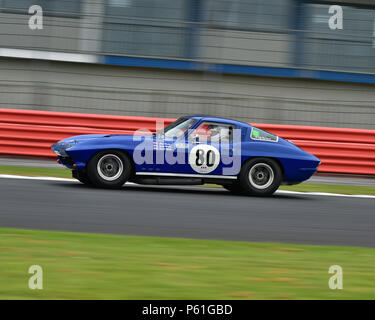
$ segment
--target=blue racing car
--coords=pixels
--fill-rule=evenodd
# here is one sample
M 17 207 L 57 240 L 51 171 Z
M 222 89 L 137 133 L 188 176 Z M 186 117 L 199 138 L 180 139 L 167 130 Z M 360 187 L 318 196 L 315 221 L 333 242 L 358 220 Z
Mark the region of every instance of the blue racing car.
M 218 184 L 234 193 L 265 196 L 273 194 L 281 184 L 298 184 L 310 178 L 317 170 L 320 160 L 286 140 L 246 123 L 229 119 L 207 116 L 188 116 L 180 118 L 171 124 L 153 134 L 144 130 L 139 130 L 133 134 L 97 134 L 76 136 L 59 141 L 51 147 L 58 157 L 58 162 L 72 170 L 73 177 L 85 184 L 107 188 L 118 188 L 128 181 L 140 184 L 199 185 L 209 183 Z

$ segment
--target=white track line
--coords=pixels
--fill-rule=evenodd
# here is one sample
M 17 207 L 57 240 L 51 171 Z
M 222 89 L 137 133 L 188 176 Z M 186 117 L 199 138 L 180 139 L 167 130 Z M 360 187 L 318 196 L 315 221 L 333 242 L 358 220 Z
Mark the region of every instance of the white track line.
M 276 191 L 276 194 L 292 194 L 305 195 L 322 196 L 347 197 L 356 198 L 360 198 L 375 199 L 375 196 L 367 195 L 356 195 L 340 194 L 334 193 L 314 192 L 301 192 L 293 191 L 280 190 Z
M 338 194 L 334 193 L 312 192 L 301 192 L 293 191 L 279 190 L 275 192 L 277 193 L 275 194 L 286 194 L 318 196 L 341 197 L 360 198 L 371 199 L 375 199 L 375 196 L 367 195 L 356 195 Z M 12 175 L 0 174 L 0 178 L 7 179 L 21 179 L 28 180 L 51 181 L 56 181 L 75 182 L 79 183 L 76 179 L 60 178 L 54 177 L 26 176 Z M 133 183 L 127 183 L 130 185 L 136 185 Z
M 32 176 L 26 176 L 12 175 L 0 174 L 0 178 L 9 179 L 17 179 L 32 180 L 51 181 L 60 181 L 75 182 L 79 182 L 75 179 L 61 178 L 54 177 L 50 177 Z

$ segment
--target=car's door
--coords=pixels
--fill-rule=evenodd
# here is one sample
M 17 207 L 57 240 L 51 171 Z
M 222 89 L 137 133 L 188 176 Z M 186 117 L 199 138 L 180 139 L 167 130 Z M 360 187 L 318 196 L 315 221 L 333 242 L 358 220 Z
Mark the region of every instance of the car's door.
M 159 173 L 163 174 L 174 173 L 182 173 L 186 171 L 185 167 L 187 162 L 185 152 L 185 148 L 187 148 L 186 137 L 190 129 L 194 128 L 197 122 L 197 120 L 193 118 L 180 118 L 173 123 L 162 130 L 158 133 L 152 136 L 152 140 L 145 144 L 145 151 L 149 156 L 149 161 L 140 161 L 143 163 L 137 167 L 137 172 L 147 173 L 155 175 Z
M 225 172 L 224 168 L 230 165 L 233 154 L 233 134 L 235 127 L 235 125 L 228 123 L 206 121 L 202 121 L 187 137 L 187 141 L 189 146 L 186 150 L 186 154 L 187 164 L 185 168 L 186 172 L 193 174 L 212 175 L 219 176 L 226 175 L 230 175 Z

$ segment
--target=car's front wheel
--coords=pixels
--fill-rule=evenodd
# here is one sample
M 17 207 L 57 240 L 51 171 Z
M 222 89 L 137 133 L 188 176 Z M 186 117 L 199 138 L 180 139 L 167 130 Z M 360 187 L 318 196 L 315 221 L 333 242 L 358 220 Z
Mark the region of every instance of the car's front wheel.
M 72 173 L 73 178 L 77 179 L 78 180 L 82 183 L 86 185 L 91 185 L 91 182 L 88 177 L 87 173 L 83 172 L 84 171 L 73 170 Z
M 281 169 L 279 165 L 275 160 L 267 158 L 255 158 L 250 160 L 244 164 L 239 175 L 239 183 L 243 192 L 247 194 L 261 196 L 268 196 L 273 194 L 279 187 L 282 181 L 282 173 Z
M 117 188 L 121 187 L 124 183 L 128 181 L 130 177 L 132 172 L 132 168 L 131 161 L 127 155 L 119 151 L 115 150 L 107 150 L 98 153 L 90 160 L 87 167 L 87 171 L 89 178 L 93 185 L 97 187 L 112 188 Z

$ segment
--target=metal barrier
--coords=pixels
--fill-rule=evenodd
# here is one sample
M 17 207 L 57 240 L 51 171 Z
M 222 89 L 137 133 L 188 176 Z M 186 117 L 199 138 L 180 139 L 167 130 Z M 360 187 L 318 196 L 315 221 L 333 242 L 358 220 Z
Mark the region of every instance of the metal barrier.
M 164 126 L 170 124 L 175 119 L 100 115 L 9 109 L 0 109 L 0 154 L 48 157 L 55 157 L 50 149 L 50 145 L 61 139 L 80 134 L 99 133 L 130 133 L 142 128 L 154 132 L 158 121 L 164 122 Z M 375 130 L 350 129 L 266 124 L 252 124 L 291 141 L 306 151 L 315 155 L 323 161 L 319 168 L 319 172 L 375 175 Z

